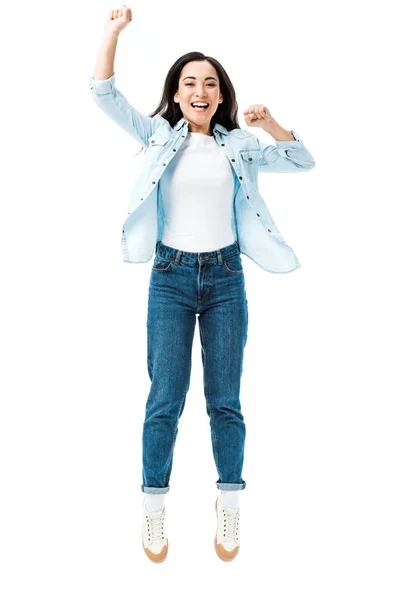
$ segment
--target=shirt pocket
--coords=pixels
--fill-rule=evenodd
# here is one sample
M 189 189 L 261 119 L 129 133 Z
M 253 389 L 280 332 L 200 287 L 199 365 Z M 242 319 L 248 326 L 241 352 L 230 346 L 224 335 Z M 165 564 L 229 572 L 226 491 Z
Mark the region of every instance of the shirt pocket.
M 146 149 L 146 157 L 149 159 L 153 159 L 158 157 L 162 153 L 163 153 L 169 140 L 168 136 L 164 134 L 155 132 L 149 139 L 149 143 Z
M 164 134 L 155 132 L 149 139 L 149 147 L 161 146 L 165 145 L 169 138 Z
M 242 159 L 246 164 L 247 165 L 257 165 L 260 153 L 260 151 L 258 150 L 240 150 L 240 155 Z
M 240 156 L 242 160 L 241 164 L 243 168 L 248 176 L 250 180 L 255 181 L 258 175 L 258 165 L 260 153 L 259 150 L 240 150 Z

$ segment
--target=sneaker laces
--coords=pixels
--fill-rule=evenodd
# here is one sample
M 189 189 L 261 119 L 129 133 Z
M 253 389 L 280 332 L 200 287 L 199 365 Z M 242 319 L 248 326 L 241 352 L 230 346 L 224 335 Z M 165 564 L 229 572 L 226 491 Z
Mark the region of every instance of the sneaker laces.
M 237 543 L 237 534 L 239 530 L 239 509 L 233 509 L 222 507 L 223 512 L 225 531 L 223 537 L 227 540 L 231 539 Z
M 163 528 L 164 524 L 164 517 L 165 513 L 161 511 L 158 511 L 154 513 L 148 513 L 146 516 L 148 527 L 148 536 L 151 538 L 148 540 L 153 542 L 157 540 L 163 541 L 162 538 L 164 534 Z

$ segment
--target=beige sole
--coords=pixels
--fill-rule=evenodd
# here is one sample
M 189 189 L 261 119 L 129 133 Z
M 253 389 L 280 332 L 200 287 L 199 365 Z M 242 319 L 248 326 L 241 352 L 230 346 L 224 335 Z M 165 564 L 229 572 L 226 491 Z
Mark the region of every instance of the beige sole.
M 153 562 L 155 563 L 159 563 L 163 562 L 166 558 L 168 554 L 168 541 L 167 539 L 167 543 L 163 550 L 160 553 L 160 555 L 156 555 L 146 548 L 145 548 L 142 540 L 142 543 L 144 551 L 149 559 Z

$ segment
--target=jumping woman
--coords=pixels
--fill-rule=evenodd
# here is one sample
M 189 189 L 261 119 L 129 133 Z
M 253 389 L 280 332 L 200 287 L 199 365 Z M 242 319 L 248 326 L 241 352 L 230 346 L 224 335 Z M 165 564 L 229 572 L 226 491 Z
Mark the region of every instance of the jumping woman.
M 89 79 L 94 101 L 108 116 L 142 145 L 145 151 L 142 171 L 132 190 L 121 236 L 123 260 L 130 263 L 148 262 L 155 255 L 150 277 L 147 323 L 148 341 L 148 369 L 151 385 L 146 405 L 143 429 L 143 501 L 142 542 L 145 553 L 154 562 L 162 562 L 167 557 L 168 545 L 165 521 L 165 495 L 168 491 L 179 419 L 183 411 L 190 381 L 192 345 L 197 316 L 200 333 L 206 405 L 209 418 L 213 453 L 218 477 L 216 486 L 220 493 L 215 502 L 217 528 L 214 544 L 218 557 L 226 562 L 234 559 L 239 549 L 239 491 L 245 488 L 242 471 L 246 430 L 240 402 L 240 385 L 248 325 L 248 309 L 241 252 L 267 272 L 286 273 L 301 267 L 297 256 L 281 235 L 258 189 L 258 172 L 305 172 L 315 167 L 315 161 L 296 132 L 280 127 L 264 104 L 252 104 L 243 113 L 247 127 L 261 127 L 275 139 L 277 145 L 268 145 L 238 125 L 238 108 L 234 87 L 224 68 L 216 59 L 198 52 L 190 52 L 178 58 L 168 71 L 160 104 L 150 116 L 143 114 L 133 107 L 115 86 L 114 58 L 119 34 L 132 20 L 131 9 L 122 3 L 121 8 L 109 11 L 93 77 Z

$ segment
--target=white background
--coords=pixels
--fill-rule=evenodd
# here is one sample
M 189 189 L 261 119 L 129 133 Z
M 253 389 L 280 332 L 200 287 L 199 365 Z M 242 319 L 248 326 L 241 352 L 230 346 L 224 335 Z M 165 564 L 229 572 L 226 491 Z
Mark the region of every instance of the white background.
M 276 600 L 399 599 L 399 300 L 399 126 L 398 61 L 398 27 L 391 2 L 217 2 L 161 1 L 131 3 L 133 22 L 120 34 L 115 65 L 116 85 L 134 106 L 148 115 L 158 106 L 167 70 L 180 55 L 199 50 L 221 61 L 237 91 L 240 127 L 247 128 L 242 113 L 252 103 L 264 103 L 282 126 L 298 132 L 317 164 L 307 173 L 260 175 L 260 190 L 281 233 L 299 257 L 302 268 L 282 276 L 266 272 L 242 254 L 249 309 L 249 328 L 242 381 L 241 403 L 247 431 L 243 477 L 248 486 L 241 493 L 241 550 L 233 563 L 223 563 L 214 552 L 216 474 L 203 389 L 199 330 L 196 324 L 191 382 L 177 437 L 169 492 L 166 498 L 169 556 L 160 566 L 150 562 L 142 550 L 141 434 L 149 386 L 146 352 L 146 311 L 151 264 L 124 264 L 120 245 L 121 229 L 138 163 L 132 157 L 141 147 L 94 104 L 89 86 L 108 10 L 120 7 L 106 2 L 10 3 L 2 13 L 2 133 L 1 224 L 2 322 L 1 429 L 0 594 L 3 600 L 70 600 L 147 598 L 260 597 Z M 275 141 L 261 129 L 251 129 L 262 141 Z

